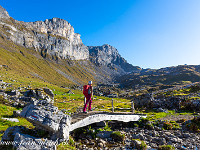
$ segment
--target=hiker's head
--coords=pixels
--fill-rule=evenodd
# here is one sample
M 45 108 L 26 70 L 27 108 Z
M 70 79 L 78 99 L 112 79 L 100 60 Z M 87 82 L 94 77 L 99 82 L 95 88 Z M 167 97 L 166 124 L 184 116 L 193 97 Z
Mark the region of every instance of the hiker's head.
M 92 85 L 92 81 L 89 81 L 88 84 L 91 85 Z

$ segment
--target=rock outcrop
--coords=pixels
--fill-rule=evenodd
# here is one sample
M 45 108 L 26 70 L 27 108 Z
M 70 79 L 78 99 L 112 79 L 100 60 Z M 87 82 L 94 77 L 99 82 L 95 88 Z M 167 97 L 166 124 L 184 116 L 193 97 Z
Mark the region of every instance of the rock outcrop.
M 51 150 L 55 150 L 57 149 L 56 146 L 58 143 L 58 141 L 55 141 L 49 140 L 46 138 L 39 138 L 26 134 L 26 133 L 29 129 L 24 128 L 26 127 L 20 126 L 13 126 L 11 127 L 10 127 L 5 131 L 3 136 L 2 137 L 1 144 L 4 145 L 13 145 L 13 149 L 21 150 L 30 149 L 28 150 L 39 149 L 43 150 L 46 149 Z M 34 132 L 36 132 L 35 130 Z
M 9 18 L 10 17 L 7 11 L 1 6 L 0 7 L 0 18 Z
M 112 46 L 107 44 L 105 44 L 101 46 L 88 46 L 90 55 L 90 61 L 98 65 L 102 65 L 115 69 L 123 69 L 124 72 L 137 72 L 141 69 L 138 67 L 136 67 L 128 63 L 127 62 L 118 52 L 118 50 Z
M 42 101 L 38 101 L 36 105 L 31 104 L 25 107 L 20 114 L 20 116 L 25 118 L 30 122 L 34 124 L 37 128 L 43 129 L 52 133 L 52 139 L 55 140 L 58 138 L 59 139 L 68 140 L 69 138 L 69 128 L 71 121 L 71 117 L 58 110 L 58 108 L 52 105 L 46 100 L 40 100 Z
M 36 50 L 41 52 L 41 53 L 44 57 L 48 55 L 61 58 L 62 59 L 66 59 L 66 58 L 74 60 L 82 60 L 89 59 L 89 52 L 87 47 L 83 44 L 79 34 L 74 32 L 74 28 L 65 20 L 59 18 L 47 19 L 45 21 L 27 22 L 18 21 L 13 19 L 14 18 L 9 17 L 8 13 L 5 9 L 0 6 L 0 18 L 4 18 L 0 20 L 0 33 L 8 39 L 12 41 L 16 44 L 28 48 L 32 48 Z

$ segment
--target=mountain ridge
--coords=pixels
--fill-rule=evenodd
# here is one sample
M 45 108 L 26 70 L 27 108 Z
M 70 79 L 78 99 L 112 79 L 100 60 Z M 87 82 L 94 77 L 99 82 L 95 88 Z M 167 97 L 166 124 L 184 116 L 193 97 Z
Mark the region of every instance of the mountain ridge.
M 90 50 L 87 48 L 94 47 L 99 47 L 98 53 L 103 53 L 105 56 L 101 55 L 102 59 L 108 58 L 114 60 L 115 58 L 110 57 L 117 57 L 118 61 L 121 61 L 122 65 L 131 67 L 131 64 L 128 64 L 126 60 L 119 55 L 117 49 L 111 46 L 107 46 L 107 49 L 105 50 L 105 44 L 102 46 L 85 46 L 82 41 L 79 34 L 74 32 L 74 28 L 72 27 L 70 23 L 63 19 L 57 18 L 47 19 L 43 21 L 28 22 L 18 21 L 10 17 L 5 9 L 1 7 L 0 12 L 8 15 L 1 15 L 5 18 L 0 20 L 1 34 L 9 40 L 13 41 L 16 44 L 22 46 L 26 48 L 31 48 L 37 51 L 41 51 L 44 55 L 50 54 L 49 55 L 61 58 L 61 59 L 82 60 L 90 60 L 98 65 L 99 65 L 99 61 L 92 61 L 91 56 Z M 127 67 L 118 67 L 121 73 L 128 72 L 124 69 Z M 121 65 L 117 60 L 110 63 L 110 64 Z M 111 54 L 101 51 L 104 50 L 111 53 Z M 101 64 L 104 65 L 109 65 L 107 64 Z
M 158 69 L 141 69 L 140 67 L 131 65 L 121 56 L 116 48 L 108 44 L 105 44 L 101 46 L 88 46 L 84 45 L 80 37 L 80 34 L 74 32 L 74 28 L 66 20 L 58 18 L 47 19 L 43 21 L 28 22 L 18 21 L 9 16 L 8 12 L 4 8 L 0 6 L 0 45 L 4 50 L 11 51 L 13 54 L 8 55 L 14 59 L 19 59 L 14 56 L 14 52 L 22 54 L 18 56 L 22 61 L 23 57 L 37 57 L 31 60 L 34 61 L 43 59 L 43 63 L 50 64 L 50 69 L 54 72 L 46 71 L 56 76 L 55 78 L 60 78 L 67 81 L 65 83 L 80 85 L 84 85 L 87 81 L 85 80 L 92 80 L 96 83 L 113 83 L 114 80 L 120 83 L 122 87 L 132 88 L 140 84 L 141 86 L 165 84 L 163 85 L 173 84 L 176 82 L 188 81 L 193 82 L 200 80 L 199 76 L 199 72 L 189 66 L 184 68 L 172 67 L 172 72 L 170 72 L 170 67 Z M 35 68 L 35 72 L 30 72 L 34 78 L 37 75 L 41 79 L 52 83 L 57 81 L 53 79 L 48 80 L 43 71 L 39 70 L 40 67 Z M 0 60 L 1 65 L 9 65 L 3 62 L 9 62 L 2 57 Z M 32 69 L 27 67 L 33 67 L 26 59 L 27 71 Z M 59 80 L 59 85 L 66 85 Z M 18 73 L 23 71 L 19 68 L 16 73 Z M 178 68 L 182 71 L 173 71 Z M 10 68 L 16 69 L 14 65 Z M 40 66 L 40 64 L 35 63 L 35 65 Z M 26 53 L 32 54 L 29 56 Z M 19 63 L 16 60 L 15 63 Z M 190 72 L 187 72 L 189 68 Z M 8 57 L 7 59 L 12 59 Z
M 62 80 L 71 85 L 74 84 L 79 86 L 87 83 L 87 80 L 92 80 L 96 83 L 112 83 L 113 77 L 121 75 L 127 73 L 124 66 L 132 66 L 123 58 L 121 56 L 115 48 L 111 46 L 107 46 L 107 48 L 103 51 L 99 50 L 98 53 L 104 53 L 103 59 L 109 58 L 113 60 L 106 64 L 99 64 L 91 60 L 91 55 L 90 55 L 88 47 L 83 44 L 79 34 L 74 32 L 74 28 L 66 20 L 58 18 L 47 19 L 43 21 L 28 22 L 18 21 L 9 16 L 8 12 L 4 8 L 0 7 L 0 13 L 1 17 L 0 22 L 0 47 L 4 48 L 1 51 L 3 52 L 1 56 L 2 57 L 6 55 L 6 50 L 11 52 L 8 56 L 0 59 L 0 64 L 7 66 L 14 72 L 23 76 L 23 72 L 18 64 L 18 62 L 22 64 L 21 60 L 23 60 L 25 64 L 22 65 L 26 68 L 24 71 L 29 73 L 27 76 L 31 75 L 31 79 L 37 77 L 41 80 L 51 83 L 56 83 L 62 86 L 66 86 L 66 84 L 61 82 Z M 50 69 L 47 65 L 46 70 L 48 73 L 53 75 L 47 77 L 45 74 L 45 65 L 41 65 L 41 62 L 50 66 Z M 111 56 L 105 52 L 113 49 Z M 12 59 L 15 64 L 11 63 L 5 59 Z M 122 63 L 117 63 L 120 59 Z M 59 80 L 55 80 L 55 78 L 60 78 Z M 33 72 L 31 68 L 35 68 Z M 133 67 L 136 71 L 138 69 Z M 104 45 L 98 47 L 104 47 Z M 42 60 L 39 63 L 38 60 Z M 118 60 L 115 59 L 116 56 Z M 35 66 L 32 65 L 33 62 Z
M 172 87 L 176 85 L 188 84 L 196 82 L 199 82 L 200 78 L 200 65 L 181 65 L 177 66 L 169 67 L 158 69 L 142 69 L 140 72 L 136 73 L 130 73 L 117 78 L 116 81 L 120 83 L 122 87 L 127 88 L 131 88 L 136 89 L 141 88 L 158 87 L 156 88 Z

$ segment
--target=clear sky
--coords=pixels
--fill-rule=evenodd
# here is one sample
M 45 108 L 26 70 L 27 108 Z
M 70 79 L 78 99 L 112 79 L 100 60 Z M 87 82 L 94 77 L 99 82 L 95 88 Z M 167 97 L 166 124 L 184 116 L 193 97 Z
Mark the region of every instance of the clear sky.
M 75 28 L 75 32 L 81 34 L 81 38 L 84 44 L 88 46 L 100 46 L 104 44 L 109 44 L 117 48 L 120 54 L 131 64 L 145 68 L 158 68 L 181 65 L 185 64 L 192 65 L 200 65 L 200 0 L 55 0 L 1 0 L 0 5 L 8 11 L 10 16 L 17 20 L 26 22 L 50 19 L 54 17 L 65 19 Z

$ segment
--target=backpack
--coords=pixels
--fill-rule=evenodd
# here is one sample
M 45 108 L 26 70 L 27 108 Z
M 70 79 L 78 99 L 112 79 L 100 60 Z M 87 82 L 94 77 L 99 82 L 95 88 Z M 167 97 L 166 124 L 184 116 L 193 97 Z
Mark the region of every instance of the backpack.
M 83 88 L 83 94 L 86 96 L 88 96 L 88 92 L 90 88 L 90 85 L 84 85 Z

